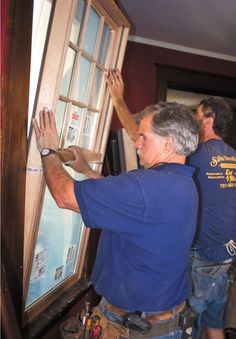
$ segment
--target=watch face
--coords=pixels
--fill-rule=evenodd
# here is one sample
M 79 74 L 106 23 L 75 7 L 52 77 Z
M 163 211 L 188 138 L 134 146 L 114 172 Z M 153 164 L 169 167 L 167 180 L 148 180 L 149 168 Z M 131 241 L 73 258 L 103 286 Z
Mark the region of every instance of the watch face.
M 50 149 L 45 148 L 45 150 L 44 148 L 41 152 L 41 155 L 44 156 L 48 155 L 50 153 Z

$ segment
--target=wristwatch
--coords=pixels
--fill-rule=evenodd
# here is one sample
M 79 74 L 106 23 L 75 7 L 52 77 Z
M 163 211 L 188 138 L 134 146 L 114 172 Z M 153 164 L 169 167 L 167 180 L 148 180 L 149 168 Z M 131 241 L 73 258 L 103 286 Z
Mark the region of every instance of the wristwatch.
M 57 151 L 56 151 L 52 149 L 47 148 L 43 148 L 40 153 L 41 155 L 41 157 L 43 157 L 47 156 L 51 154 L 58 154 Z

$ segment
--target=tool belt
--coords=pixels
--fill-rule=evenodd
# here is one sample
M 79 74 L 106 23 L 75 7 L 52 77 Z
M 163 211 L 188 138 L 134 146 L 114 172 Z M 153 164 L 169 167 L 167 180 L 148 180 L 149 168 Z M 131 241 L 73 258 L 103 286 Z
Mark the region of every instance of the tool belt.
M 183 313 L 186 307 L 185 302 L 177 306 L 170 310 L 164 312 L 160 312 L 152 314 L 147 314 L 147 316 L 143 313 L 141 317 L 135 313 L 128 313 L 124 310 L 120 308 L 105 302 L 101 308 L 101 304 L 93 309 L 93 313 L 97 314 L 101 318 L 102 334 L 103 332 L 102 339 L 130 338 L 135 339 L 144 338 L 151 338 L 155 336 L 159 336 L 167 334 L 176 330 L 181 327 L 181 323 L 183 320 Z M 108 314 L 112 314 L 117 316 L 116 320 L 110 320 Z
M 185 302 L 181 304 L 175 307 L 174 307 L 170 310 L 162 312 L 157 312 L 156 314 L 148 315 L 144 317 L 142 316 L 144 319 L 150 322 L 154 322 L 166 320 L 173 318 L 173 315 L 177 314 L 184 310 L 186 304 Z M 127 311 L 126 311 L 111 304 L 107 303 L 106 304 L 106 309 L 113 313 L 117 314 L 123 317 L 127 315 Z

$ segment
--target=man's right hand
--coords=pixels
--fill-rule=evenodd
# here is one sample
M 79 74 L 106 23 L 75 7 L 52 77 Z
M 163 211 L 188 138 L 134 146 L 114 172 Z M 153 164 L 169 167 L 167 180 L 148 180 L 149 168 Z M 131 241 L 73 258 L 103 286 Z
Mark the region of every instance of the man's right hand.
M 106 80 L 107 82 L 109 91 L 113 101 L 123 101 L 124 99 L 124 85 L 121 73 L 120 72 L 117 68 L 116 70 L 109 70 Z
M 65 164 L 73 169 L 77 172 L 79 172 L 85 175 L 89 178 L 98 178 L 102 177 L 101 175 L 91 169 L 84 156 L 82 153 L 81 149 L 77 146 L 70 146 L 67 150 L 72 152 L 75 160 L 69 161 L 68 160 Z
M 122 76 L 119 70 L 115 69 L 117 70 L 110 70 L 108 73 L 107 78 L 107 82 L 109 91 L 112 98 L 112 102 L 113 104 L 118 117 L 122 125 L 126 130 L 130 138 L 134 141 L 139 137 L 138 130 L 138 125 L 135 121 L 133 116 L 129 110 L 124 99 L 124 85 L 123 81 Z

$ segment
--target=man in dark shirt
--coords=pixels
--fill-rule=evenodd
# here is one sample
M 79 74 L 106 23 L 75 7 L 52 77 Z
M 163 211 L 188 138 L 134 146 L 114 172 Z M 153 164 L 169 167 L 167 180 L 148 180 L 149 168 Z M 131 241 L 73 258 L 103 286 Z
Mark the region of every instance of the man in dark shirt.
M 187 163 L 196 168 L 195 178 L 199 191 L 199 204 L 197 233 L 195 237 L 194 246 L 192 254 L 192 270 L 193 294 L 190 298 L 190 303 L 198 315 L 193 334 L 193 338 L 198 338 L 202 324 L 207 328 L 207 334 L 209 338 L 216 339 L 224 338 L 223 327 L 224 327 L 222 314 L 227 300 L 227 293 L 228 279 L 227 272 L 231 263 L 236 257 L 236 151 L 222 140 L 226 136 L 229 124 L 232 120 L 232 113 L 227 103 L 222 98 L 208 98 L 202 100 L 197 108 L 196 117 L 200 124 L 200 143 L 196 152 L 188 157 Z

